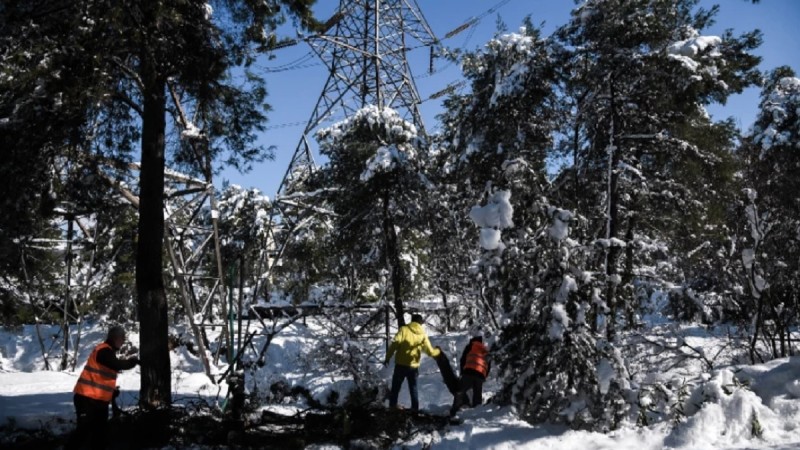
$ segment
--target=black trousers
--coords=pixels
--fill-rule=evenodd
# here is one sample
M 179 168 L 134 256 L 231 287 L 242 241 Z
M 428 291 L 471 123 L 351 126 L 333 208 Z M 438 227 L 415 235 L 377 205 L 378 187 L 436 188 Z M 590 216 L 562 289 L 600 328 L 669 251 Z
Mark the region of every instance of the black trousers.
M 65 450 L 76 450 L 81 448 L 84 442 L 90 439 L 91 449 L 97 450 L 107 448 L 108 410 L 109 403 L 104 402 L 86 397 L 75 393 L 73 400 L 77 417 L 77 427 L 70 437 L 65 447 Z
M 484 380 L 481 376 L 467 372 L 462 374 L 459 384 L 459 388 L 454 397 L 454 401 L 450 413 L 454 416 L 460 408 L 466 403 L 470 404 L 470 406 L 475 407 L 482 404 L 482 387 Z M 472 397 L 470 402 L 466 392 L 472 389 Z
M 390 395 L 390 407 L 393 408 L 397 406 L 399 393 L 401 389 L 403 381 L 407 379 L 411 401 L 411 409 L 415 412 L 419 410 L 418 389 L 417 385 L 418 375 L 418 368 L 414 368 L 406 366 L 395 364 L 392 380 Z

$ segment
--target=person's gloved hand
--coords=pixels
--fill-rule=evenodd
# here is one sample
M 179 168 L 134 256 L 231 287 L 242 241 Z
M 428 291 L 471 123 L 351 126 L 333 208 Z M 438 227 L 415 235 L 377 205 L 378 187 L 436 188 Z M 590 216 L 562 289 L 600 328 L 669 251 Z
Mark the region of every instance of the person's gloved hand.
M 115 387 L 115 389 L 112 395 L 112 403 L 111 401 L 112 409 L 112 418 L 116 419 L 120 416 L 121 410 L 117 403 L 117 397 L 119 397 L 120 393 L 120 389 L 119 387 Z

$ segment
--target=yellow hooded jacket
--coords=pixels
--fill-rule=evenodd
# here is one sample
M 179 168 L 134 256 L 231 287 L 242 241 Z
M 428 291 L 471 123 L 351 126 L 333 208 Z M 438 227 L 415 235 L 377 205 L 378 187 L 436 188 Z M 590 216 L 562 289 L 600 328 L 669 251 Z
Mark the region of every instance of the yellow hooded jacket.
M 396 356 L 395 360 L 396 364 L 415 368 L 419 367 L 421 358 L 421 352 L 423 351 L 430 356 L 436 358 L 440 353 L 440 349 L 433 348 L 421 324 L 416 322 L 412 322 L 407 325 L 401 327 L 395 336 L 389 347 L 385 361 L 387 365 L 396 351 Z

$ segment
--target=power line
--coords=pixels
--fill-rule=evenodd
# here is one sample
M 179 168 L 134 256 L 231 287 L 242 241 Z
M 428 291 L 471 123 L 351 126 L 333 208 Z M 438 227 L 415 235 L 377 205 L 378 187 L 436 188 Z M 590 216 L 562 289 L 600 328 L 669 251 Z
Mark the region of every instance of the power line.
M 299 122 L 294 122 L 278 124 L 264 127 L 264 131 L 268 130 L 286 128 L 292 127 L 301 126 L 306 124 L 306 121 L 297 121 Z
M 279 72 L 288 70 L 292 70 L 298 66 L 302 66 L 306 67 L 311 65 L 306 65 L 304 64 L 315 58 L 315 56 L 312 51 L 308 51 L 308 52 L 292 61 L 279 65 L 270 67 L 262 65 L 259 66 L 260 69 L 266 72 Z M 314 65 L 318 64 L 311 64 Z
M 297 65 L 280 69 L 268 69 L 264 68 L 263 71 L 269 73 L 277 73 L 295 70 L 299 70 L 322 65 L 322 63 L 316 62 L 318 63 L 313 63 Z
M 436 99 L 445 95 L 453 92 L 457 90 L 466 84 L 466 81 L 461 80 L 461 81 L 452 82 L 448 84 L 445 88 L 432 94 L 428 97 L 421 102 L 427 102 L 427 101 Z
M 474 28 L 484 17 L 497 11 L 501 8 L 512 0 L 501 0 L 493 6 L 477 16 L 469 19 L 464 23 L 458 27 L 445 34 L 443 40 L 448 39 L 460 33 L 469 28 Z
M 467 30 L 469 30 L 463 43 L 456 48 L 460 50 L 464 50 L 474 35 L 478 24 L 487 16 L 496 12 L 512 0 L 501 0 L 494 5 L 477 16 L 472 17 L 468 19 L 461 25 L 446 33 L 442 40 L 447 40 Z M 455 60 L 450 60 L 447 64 L 427 73 L 416 77 L 417 78 L 424 78 L 432 76 L 445 70 L 452 66 L 455 62 Z

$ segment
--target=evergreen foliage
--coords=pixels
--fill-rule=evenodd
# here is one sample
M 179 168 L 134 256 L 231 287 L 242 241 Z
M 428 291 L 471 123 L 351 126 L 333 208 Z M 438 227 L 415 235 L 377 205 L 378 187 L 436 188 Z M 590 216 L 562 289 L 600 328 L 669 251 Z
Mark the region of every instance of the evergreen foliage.
M 760 110 L 751 134 L 744 139 L 740 152 L 744 164 L 742 174 L 744 187 L 736 211 L 734 227 L 737 232 L 735 258 L 736 288 L 733 295 L 740 310 L 751 311 L 748 316 L 754 325 L 750 354 L 752 361 L 764 359 L 757 349 L 757 342 L 762 339 L 772 357 L 786 356 L 791 353 L 789 339 L 790 330 L 797 325 L 800 313 L 797 294 L 800 271 L 798 264 L 800 252 L 800 236 L 798 232 L 800 213 L 800 203 L 796 194 L 799 185 L 795 174 L 800 165 L 800 117 L 797 112 L 800 107 L 800 81 L 791 69 L 782 66 L 768 75 L 762 94 Z
M 508 192 L 514 207 L 514 222 L 505 226 L 502 247 L 523 245 L 532 220 L 528 206 L 544 193 L 546 151 L 552 140 L 552 135 L 559 110 L 553 85 L 555 68 L 551 56 L 552 48 L 535 27 L 522 27 L 521 33 L 501 35 L 489 42 L 483 50 L 464 56 L 464 75 L 470 83 L 470 93 L 450 96 L 445 103 L 446 111 L 440 118 L 444 126 L 442 150 L 436 159 L 437 205 L 445 205 L 430 213 L 435 214 L 431 229 L 441 246 L 432 250 L 432 264 L 436 265 L 435 276 L 442 282 L 447 279 L 446 271 L 452 269 L 452 253 L 464 255 L 466 265 L 477 280 L 473 296 L 482 300 L 476 305 L 487 317 L 509 309 L 511 300 L 524 285 L 524 269 L 506 260 L 514 257 L 516 250 L 504 252 L 502 248 L 481 249 L 478 245 L 478 233 L 500 233 L 500 226 L 490 225 L 478 230 L 468 216 L 475 204 L 488 203 L 500 192 Z M 457 278 L 448 285 L 461 284 Z M 437 264 L 441 259 L 447 263 Z
M 289 14 L 296 14 L 310 26 L 310 1 L 218 2 L 228 13 L 220 23 L 213 20 L 213 8 L 205 2 L 184 0 L 118 2 L 110 1 L 52 2 L 11 2 L 2 8 L 3 58 L 17 62 L 4 68 L 3 82 L 9 84 L 11 94 L 4 97 L 0 109 L 9 123 L 19 124 L 6 143 L 20 152 L 22 163 L 40 168 L 31 173 L 47 173 L 48 165 L 60 157 L 75 158 L 74 150 L 91 156 L 135 152 L 138 137 L 141 155 L 138 199 L 139 219 L 135 272 L 139 321 L 142 327 L 141 357 L 150 370 L 143 373 L 141 404 L 156 408 L 170 403 L 169 357 L 167 347 L 167 301 L 162 273 L 164 172 L 169 150 L 178 165 L 190 160 L 196 172 L 210 175 L 212 163 L 224 151 L 230 152 L 229 164 L 258 158 L 266 150 L 253 145 L 255 131 L 263 126 L 263 87 L 236 86 L 228 73 L 234 65 L 252 62 L 252 43 L 261 44 L 283 17 L 280 5 L 288 5 Z M 181 129 L 190 134 L 187 139 L 200 141 L 192 144 L 168 146 L 168 130 Z M 36 197 L 28 195 L 22 208 L 36 202 Z M 189 117 L 183 103 L 194 105 Z M 175 108 L 167 108 L 168 91 Z
M 565 173 L 568 192 L 574 192 L 564 203 L 589 220 L 589 238 L 606 249 L 604 257 L 595 261 L 594 270 L 605 274 L 605 300 L 610 309 L 608 335 L 612 340 L 622 322 L 627 327 L 637 326 L 636 311 L 654 288 L 662 289 L 671 284 L 682 284 L 688 290 L 697 282 L 686 272 L 683 256 L 719 235 L 722 216 L 714 205 L 720 192 L 727 191 L 732 175 L 731 124 L 713 124 L 703 108 L 712 101 L 723 102 L 730 95 L 757 81 L 757 58 L 749 53 L 761 41 L 757 31 L 737 38 L 729 33 L 721 37 L 701 36 L 717 9 L 693 11 L 697 2 L 648 0 L 634 1 L 588 1 L 574 11 L 571 22 L 556 33 L 564 45 L 565 89 L 573 103 L 573 116 L 564 148 L 572 152 L 572 165 Z
M 398 324 L 403 325 L 404 301 L 413 293 L 414 277 L 418 273 L 420 226 L 420 200 L 427 188 L 427 179 L 420 169 L 418 159 L 426 144 L 413 125 L 405 121 L 392 109 L 369 106 L 358 111 L 350 118 L 318 133 L 322 153 L 331 161 L 316 175 L 321 178 L 318 183 L 326 188 L 325 198 L 334 214 L 331 242 L 339 261 L 334 261 L 340 273 L 349 274 L 351 284 L 350 299 L 357 301 L 363 300 L 370 291 L 376 300 L 384 289 L 388 298 L 392 299 Z

